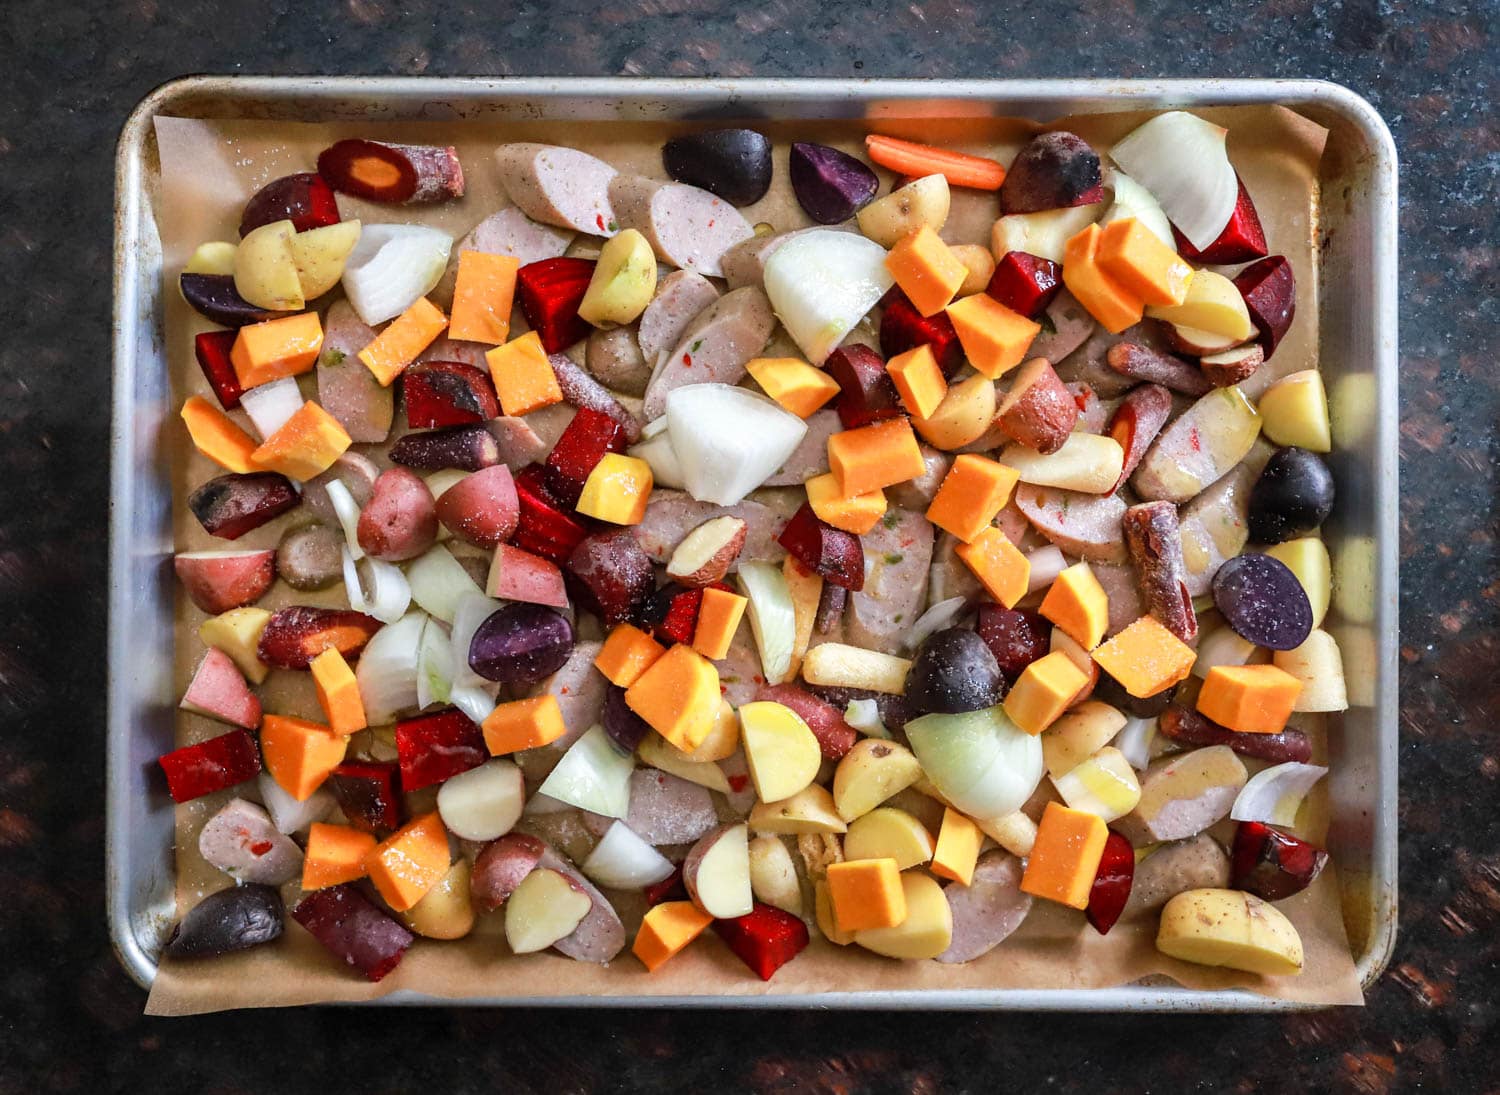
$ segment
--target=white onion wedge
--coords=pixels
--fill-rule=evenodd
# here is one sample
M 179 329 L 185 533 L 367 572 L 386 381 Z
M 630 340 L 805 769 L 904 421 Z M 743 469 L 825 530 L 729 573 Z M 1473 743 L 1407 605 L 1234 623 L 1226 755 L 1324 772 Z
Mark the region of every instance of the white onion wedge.
M 1231 818 L 1237 821 L 1253 821 L 1289 827 L 1295 824 L 1298 811 L 1304 799 L 1313 787 L 1329 770 L 1325 767 L 1295 762 L 1286 762 L 1266 769 L 1251 777 L 1239 793 L 1231 810 Z
M 558 801 L 609 817 L 624 818 L 628 810 L 630 797 L 630 778 L 635 764 L 633 755 L 622 752 L 607 735 L 602 726 L 596 725 L 584 733 L 567 751 L 537 791 Z
M 446 623 L 453 624 L 458 603 L 465 595 L 483 592 L 460 563 L 451 554 L 445 546 L 436 545 L 408 565 L 407 579 L 410 584 L 412 599 L 425 611 Z
M 1151 758 L 1151 747 L 1158 731 L 1158 720 L 1128 717 L 1125 726 L 1116 736 L 1112 743 L 1126 759 L 1135 770 L 1143 771 L 1149 766 Z
M 680 463 L 686 488 L 695 500 L 733 506 L 772 475 L 786 462 L 808 430 L 805 422 L 763 395 L 724 384 L 702 384 L 679 387 L 667 396 L 666 420 L 671 446 Z
M 1030 566 L 1028 581 L 1028 593 L 1032 593 L 1050 586 L 1056 578 L 1069 564 L 1059 548 L 1050 544 L 1028 553 L 1026 557 Z
M 399 568 L 393 564 L 367 557 L 357 561 L 346 546 L 343 550 L 343 576 L 350 606 L 354 610 L 366 613 L 388 624 L 394 623 L 404 615 L 412 600 L 412 591 L 406 577 Z
M 849 700 L 844 715 L 845 722 L 862 734 L 871 737 L 889 740 L 893 737 L 881 718 L 877 702 L 872 699 Z
M 307 828 L 314 822 L 323 821 L 331 812 L 336 803 L 332 793 L 325 788 L 316 789 L 306 800 L 298 800 L 280 786 L 268 772 L 262 771 L 256 778 L 262 802 L 278 831 L 290 835 Z
M 670 862 L 621 821 L 615 821 L 580 866 L 583 873 L 597 885 L 617 889 L 637 889 L 663 881 L 672 874 L 674 867 Z
M 475 724 L 482 724 L 498 705 L 495 696 L 489 689 L 474 685 L 451 685 L 448 702 L 461 711 Z
M 373 327 L 399 315 L 438 284 L 446 269 L 453 241 L 451 236 L 437 229 L 418 225 L 387 224 L 366 226 L 343 268 L 342 284 L 351 304 L 363 322 Z
M 812 230 L 794 236 L 778 247 L 764 265 L 764 286 L 775 313 L 810 362 L 819 366 L 894 283 L 885 265 L 886 249 L 861 235 L 833 230 Z
M 356 680 L 369 725 L 376 726 L 392 722 L 399 713 L 415 708 L 417 701 L 417 675 L 421 637 L 427 618 L 424 612 L 412 612 L 375 633 L 362 652 L 355 669 Z
M 1155 197 L 1171 222 L 1199 251 L 1207 248 L 1217 239 L 1232 217 L 1238 196 L 1238 180 L 1226 152 L 1227 130 L 1186 112 L 1172 110 L 1148 121 L 1117 142 L 1109 154 L 1115 163 Z
M 645 461 L 650 466 L 655 487 L 686 489 L 685 477 L 668 429 L 668 420 L 664 414 L 645 426 L 641 433 L 642 440 L 627 451 L 629 455 Z
M 1201 639 L 1191 673 L 1200 679 L 1206 679 L 1210 670 L 1218 666 L 1245 666 L 1256 651 L 1255 644 L 1241 637 L 1227 625 L 1209 633 Z
M 241 405 L 252 421 L 258 434 L 263 441 L 272 435 L 305 404 L 295 377 L 287 376 L 265 384 L 258 385 L 242 392 Z
M 360 512 L 360 507 L 345 484 L 341 480 L 334 479 L 327 484 L 326 491 L 345 537 L 348 553 L 356 560 L 362 559 L 366 554 L 358 542 L 357 529 Z
M 996 818 L 1021 808 L 1039 784 L 1045 767 L 1040 739 L 1017 728 L 998 706 L 960 714 L 927 714 L 906 724 L 905 730 L 912 747 L 928 778 L 955 808 L 973 817 Z
M 424 709 L 433 704 L 446 704 L 450 702 L 452 683 L 451 643 L 447 630 L 440 621 L 430 618 L 425 626 L 419 650 L 418 675 L 418 707 Z
M 501 601 L 485 596 L 482 592 L 464 593 L 456 605 L 450 631 L 453 673 L 453 686 L 455 690 L 468 688 L 485 689 L 492 684 L 470 668 L 468 658 L 473 637 L 481 623 L 501 607 Z M 471 701 L 478 707 L 478 699 Z
M 939 602 L 931 606 L 914 621 L 902 642 L 907 650 L 916 650 L 927 637 L 938 631 L 952 627 L 964 614 L 968 607 L 968 599 L 959 595 Z M 867 552 L 867 573 L 869 568 L 869 557 Z
M 1114 170 L 1110 172 L 1109 183 L 1113 190 L 1113 201 L 1100 222 L 1102 226 L 1116 220 L 1133 218 L 1159 238 L 1162 242 L 1175 251 L 1177 247 L 1167 216 L 1151 193 L 1122 171 Z
M 789 676 L 796 639 L 795 607 L 781 568 L 768 563 L 741 563 L 736 574 L 741 590 L 748 599 L 747 613 L 762 665 L 763 676 L 768 684 L 784 683 Z

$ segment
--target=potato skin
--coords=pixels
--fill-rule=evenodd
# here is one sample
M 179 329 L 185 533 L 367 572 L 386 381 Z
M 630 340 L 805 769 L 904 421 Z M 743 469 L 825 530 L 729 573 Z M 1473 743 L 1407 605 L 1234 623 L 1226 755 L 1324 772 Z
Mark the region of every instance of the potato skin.
M 1156 942 L 1158 950 L 1172 957 L 1205 965 L 1226 967 L 1269 976 L 1295 975 L 1302 971 L 1304 958 L 1302 942 L 1294 926 L 1277 908 L 1254 896 L 1237 890 L 1207 888 L 1186 891 L 1173 897 L 1163 909 Z
M 394 562 L 412 559 L 426 551 L 436 541 L 438 525 L 435 503 L 425 481 L 406 468 L 392 468 L 382 473 L 376 481 L 372 498 L 361 512 L 357 528 L 359 545 L 373 558 Z

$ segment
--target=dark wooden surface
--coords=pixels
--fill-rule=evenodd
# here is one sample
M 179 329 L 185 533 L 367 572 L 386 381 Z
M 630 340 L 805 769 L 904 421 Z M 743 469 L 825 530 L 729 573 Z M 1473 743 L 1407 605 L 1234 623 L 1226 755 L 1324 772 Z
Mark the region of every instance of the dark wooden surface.
M 869 1091 L 1500 1090 L 1500 849 L 1495 516 L 1497 388 L 1497 132 L 1492 116 L 1500 46 L 1500 7 L 1379 0 L 1250 0 L 1234 4 L 890 2 L 808 5 L 690 0 L 436 4 L 382 0 L 244 2 L 11 0 L 0 9 L 0 464 L 0 1002 L 0 1092 L 147 1091 Z M 168 1021 L 142 1018 L 143 995 L 117 968 L 104 929 L 102 819 L 112 146 L 125 115 L 158 82 L 187 72 L 905 76 L 1317 76 L 1342 82 L 1369 98 L 1389 121 L 1402 152 L 1402 934 L 1393 963 L 1362 1008 L 1291 1018 L 999 1016 L 317 1010 Z

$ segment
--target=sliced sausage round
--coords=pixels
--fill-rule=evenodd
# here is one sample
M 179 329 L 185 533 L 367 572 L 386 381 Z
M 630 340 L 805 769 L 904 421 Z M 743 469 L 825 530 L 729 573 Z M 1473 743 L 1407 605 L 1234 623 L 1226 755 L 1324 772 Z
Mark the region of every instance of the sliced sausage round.
M 733 205 L 706 190 L 684 184 L 631 175 L 617 175 L 609 182 L 608 197 L 620 226 L 637 229 L 646 237 L 659 259 L 670 265 L 714 277 L 722 275 L 721 260 L 726 251 L 754 235 L 753 229 Z
M 495 151 L 501 182 L 512 202 L 533 220 L 597 236 L 612 236 L 619 230 L 619 224 L 609 196 L 610 181 L 619 173 L 612 166 L 593 156 L 571 148 L 528 142 L 504 144 Z

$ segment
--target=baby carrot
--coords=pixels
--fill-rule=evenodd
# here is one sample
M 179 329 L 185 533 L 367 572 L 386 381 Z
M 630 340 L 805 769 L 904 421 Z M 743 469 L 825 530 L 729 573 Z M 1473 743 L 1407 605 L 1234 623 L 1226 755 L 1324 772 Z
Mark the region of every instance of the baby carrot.
M 877 164 L 895 172 L 916 177 L 937 174 L 943 174 L 950 185 L 983 190 L 998 190 L 1005 179 L 1006 169 L 994 160 L 934 147 L 887 136 L 871 134 L 865 137 L 868 155 Z

